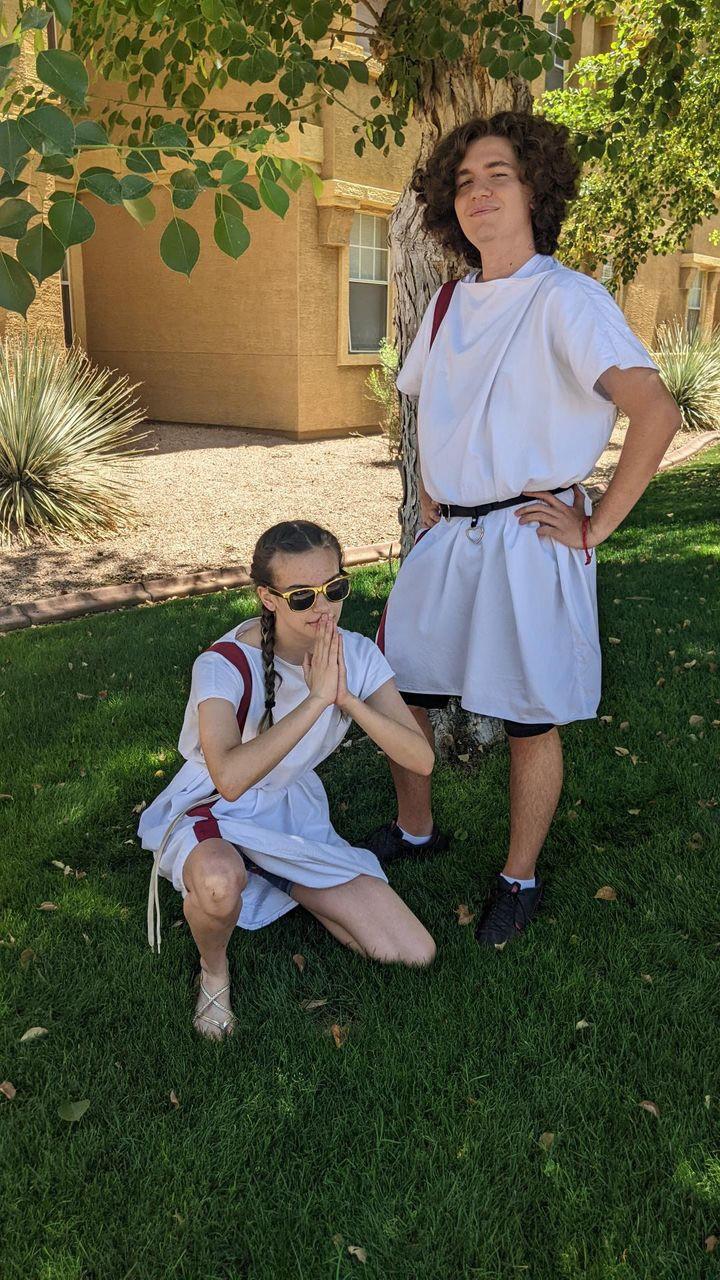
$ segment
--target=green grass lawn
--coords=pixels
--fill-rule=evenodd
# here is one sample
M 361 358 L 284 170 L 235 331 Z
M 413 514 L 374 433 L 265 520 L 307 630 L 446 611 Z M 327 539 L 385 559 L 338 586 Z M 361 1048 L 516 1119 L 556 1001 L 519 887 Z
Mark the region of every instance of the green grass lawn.
M 395 870 L 391 880 L 438 939 L 436 966 L 420 974 L 367 964 L 342 949 L 299 909 L 259 934 L 236 934 L 230 949 L 239 1025 L 232 1042 L 202 1042 L 190 1028 L 196 953 L 176 893 L 161 882 L 165 942 L 159 959 L 145 944 L 145 907 L 151 858 L 138 847 L 134 807 L 156 795 L 178 764 L 176 745 L 194 655 L 254 608 L 251 597 L 229 593 L 90 618 L 0 638 L 0 770 L 2 859 L 0 1075 L 18 1090 L 13 1101 L 0 1097 L 2 1140 L 0 1272 L 4 1280 L 344 1280 L 455 1280 L 459 1278 L 555 1280 L 695 1280 L 720 1274 L 720 1251 L 707 1252 L 705 1237 L 720 1234 L 720 1038 L 718 1034 L 720 805 L 720 616 L 717 519 L 720 449 L 658 478 L 627 525 L 600 551 L 605 690 L 600 720 L 566 729 L 567 783 L 542 864 L 549 885 L 544 913 L 524 940 L 500 953 L 480 951 L 455 914 L 461 902 L 476 910 L 506 844 L 506 748 L 500 746 L 475 767 L 437 767 L 437 820 L 453 836 L 452 853 L 431 864 Z M 357 740 L 323 768 L 337 826 L 353 841 L 394 811 L 387 765 L 368 740 Z M 390 582 L 383 568 L 359 571 L 343 624 L 372 634 Z M 88 1099 L 90 1106 L 76 1124 L 60 1117 L 61 1104 Z M 349 1030 L 341 1049 L 328 1032 L 333 1022 Z M 47 1028 L 45 1037 L 19 1042 L 32 1025 Z M 605 884 L 616 889 L 615 902 L 594 897 Z M 53 859 L 87 874 L 64 876 Z M 308 1013 L 305 1000 L 327 1001 Z

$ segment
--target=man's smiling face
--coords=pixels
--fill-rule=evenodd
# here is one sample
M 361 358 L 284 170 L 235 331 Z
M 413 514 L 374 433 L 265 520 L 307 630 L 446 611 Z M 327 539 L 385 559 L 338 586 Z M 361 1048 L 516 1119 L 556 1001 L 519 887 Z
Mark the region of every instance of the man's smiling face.
M 518 160 L 511 144 L 506 138 L 487 136 L 472 141 L 458 166 L 455 177 L 455 212 L 462 230 L 467 239 L 481 251 L 484 244 L 500 241 L 509 245 L 520 244 L 525 248 L 532 246 L 533 238 L 530 210 L 533 192 L 531 188 L 520 180 Z

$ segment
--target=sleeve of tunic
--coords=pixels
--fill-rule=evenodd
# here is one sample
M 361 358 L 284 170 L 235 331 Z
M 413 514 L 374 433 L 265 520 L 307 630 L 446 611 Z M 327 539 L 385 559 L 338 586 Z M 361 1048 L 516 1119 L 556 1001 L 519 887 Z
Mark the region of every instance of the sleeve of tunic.
M 244 682 L 241 673 L 219 653 L 206 652 L 199 655 L 193 666 L 190 700 L 195 706 L 210 698 L 219 698 L 229 701 L 237 712 L 244 692 Z
M 343 638 L 349 686 L 351 692 L 364 701 L 389 680 L 394 678 L 394 673 L 388 662 L 374 641 L 358 633 L 343 632 Z
M 596 386 L 603 373 L 613 366 L 623 369 L 639 367 L 657 370 L 657 366 L 628 324 L 623 313 L 606 288 L 598 282 L 573 272 L 574 280 L 562 282 L 565 287 L 556 289 L 554 297 L 552 341 L 558 358 L 566 363 L 574 378 L 588 395 L 596 394 L 604 398 Z
M 440 290 L 438 289 L 431 300 L 425 312 L 422 320 L 396 380 L 396 384 L 399 390 L 405 394 L 412 396 L 419 396 L 424 368 L 430 348 L 430 341 L 435 304 Z

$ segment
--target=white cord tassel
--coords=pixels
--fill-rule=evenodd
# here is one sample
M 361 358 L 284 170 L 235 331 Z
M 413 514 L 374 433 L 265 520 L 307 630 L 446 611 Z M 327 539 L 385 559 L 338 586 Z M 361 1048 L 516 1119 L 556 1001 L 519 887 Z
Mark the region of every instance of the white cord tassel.
M 147 935 L 150 948 L 159 954 L 161 946 L 161 933 L 159 891 L 159 866 L 171 836 L 177 825 L 191 810 L 203 805 L 211 805 L 221 798 L 220 793 L 216 792 L 206 800 L 195 801 L 185 810 L 177 814 L 169 826 L 154 857 L 150 879 L 147 910 Z

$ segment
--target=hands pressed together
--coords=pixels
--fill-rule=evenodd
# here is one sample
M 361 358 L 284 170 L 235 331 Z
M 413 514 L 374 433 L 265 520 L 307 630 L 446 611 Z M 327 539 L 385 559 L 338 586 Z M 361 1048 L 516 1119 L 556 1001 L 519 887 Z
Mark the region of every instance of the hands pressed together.
M 306 653 L 303 663 L 303 671 L 310 695 L 321 701 L 326 707 L 334 704 L 342 711 L 346 711 L 349 707 L 352 697 L 348 690 L 342 638 L 334 618 L 325 613 L 317 625 L 317 637 L 312 655 Z

